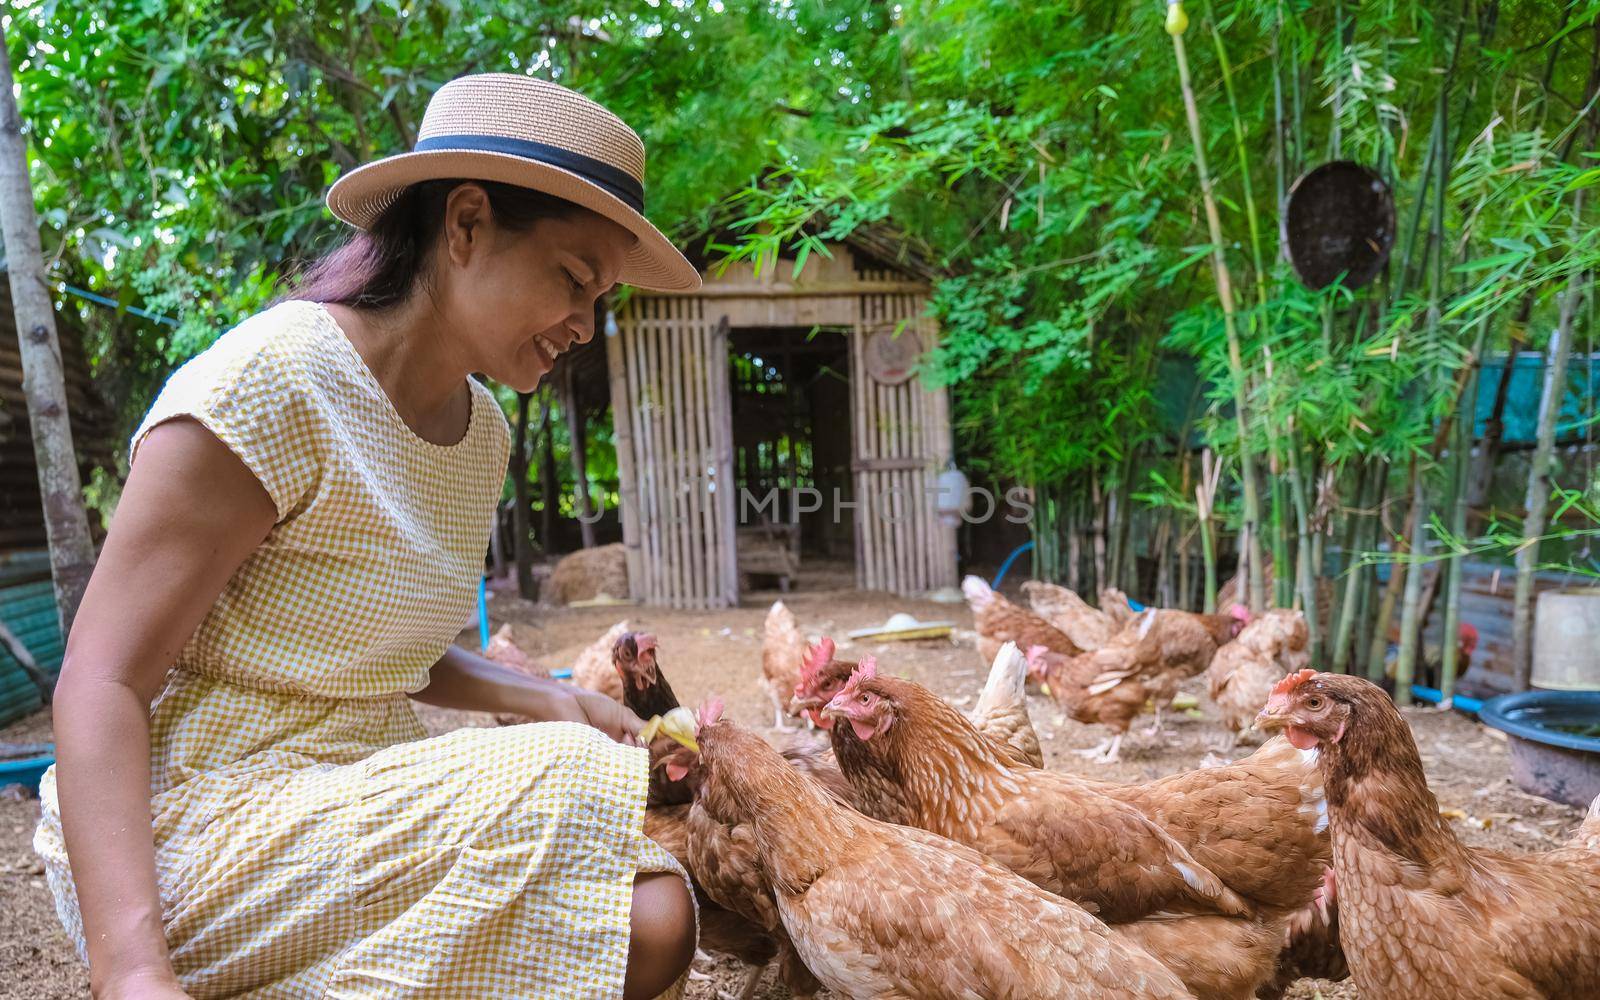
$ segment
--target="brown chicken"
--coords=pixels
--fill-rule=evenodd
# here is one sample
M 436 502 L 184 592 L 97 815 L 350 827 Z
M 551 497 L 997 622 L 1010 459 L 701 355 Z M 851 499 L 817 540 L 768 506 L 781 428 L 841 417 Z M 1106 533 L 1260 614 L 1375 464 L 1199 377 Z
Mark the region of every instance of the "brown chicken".
M 981 578 L 969 576 L 962 581 L 962 590 L 974 615 L 978 652 L 985 665 L 991 665 L 1003 642 L 1012 641 L 1024 650 L 1038 644 L 1061 655 L 1072 656 L 1082 651 L 1068 636 L 1036 614 L 1020 607 L 992 589 Z
M 572 681 L 580 686 L 606 695 L 620 702 L 624 699 L 621 680 L 612 663 L 612 651 L 617 641 L 628 628 L 626 620 L 615 624 L 596 640 L 578 654 L 572 665 Z
M 1216 704 L 1222 722 L 1231 734 L 1221 752 L 1229 754 L 1236 746 L 1241 734 L 1253 727 L 1256 716 L 1265 705 L 1273 687 L 1285 676 L 1306 667 L 1311 659 L 1308 649 L 1309 634 L 1303 612 L 1287 610 L 1270 610 L 1250 621 L 1234 640 L 1220 647 L 1206 671 L 1209 697 Z
M 549 670 L 539 663 L 517 643 L 512 623 L 506 623 L 496 631 L 483 651 L 483 656 L 495 662 L 512 668 L 529 676 L 546 678 L 550 676 Z
M 1027 711 L 1015 660 L 1003 660 L 997 654 L 996 663 L 972 716 L 973 725 L 1008 761 L 1025 766 L 1042 767 L 1043 754 Z M 821 710 L 842 689 L 858 666 L 865 664 L 877 669 L 875 657 L 864 655 L 859 663 L 834 659 L 835 646 L 831 639 L 824 637 L 808 653 L 801 681 L 795 688 L 795 704 L 816 727 L 831 730 L 832 722 L 821 714 Z
M 1246 999 L 1273 976 L 1289 916 L 1309 902 L 1329 858 L 1320 776 L 1313 761 L 1281 739 L 1234 765 L 1188 772 L 1140 785 L 1119 785 L 1005 764 L 940 698 L 908 681 L 875 676 L 863 666 L 828 706 L 836 754 L 866 813 L 882 819 L 921 827 L 975 847 L 1037 884 L 1094 906 L 1110 922 L 1139 921 L 1127 928 L 1173 968 L 1197 996 Z M 1196 886 L 1214 887 L 1195 896 Z
M 774 729 L 793 730 L 788 720 L 796 717 L 791 706 L 792 694 L 800 679 L 802 665 L 807 649 L 807 643 L 793 615 L 781 600 L 771 606 L 764 624 L 762 655 L 762 685 L 772 703 L 774 712 Z
M 815 980 L 796 957 L 774 914 L 770 892 L 762 881 L 746 836 L 685 805 L 693 798 L 685 772 L 672 766 L 669 756 L 676 745 L 663 735 L 653 746 L 645 832 L 675 856 L 690 874 L 701 904 L 701 948 L 735 957 L 750 969 L 738 1000 L 751 999 L 767 966 L 777 960 L 780 978 L 796 997 L 811 997 L 818 988 Z M 625 702 L 645 719 L 680 706 L 656 659 L 657 643 L 653 634 L 625 633 L 616 644 L 616 670 L 624 679 Z M 786 747 L 781 755 L 797 770 L 808 774 L 835 797 L 853 794 L 827 751 L 817 744 Z
M 748 968 L 745 984 L 737 1000 L 752 1000 L 764 970 L 781 954 L 778 939 L 764 927 L 744 915 L 721 906 L 692 878 L 698 914 L 699 946 L 703 951 L 732 957 Z M 691 806 L 687 804 L 650 806 L 645 813 L 644 833 L 674 856 L 686 871 L 693 871 L 693 859 L 688 846 L 692 837 L 689 820 Z
M 1172 703 L 1181 682 L 1206 670 L 1219 647 L 1233 638 L 1248 619 L 1248 613 L 1239 605 L 1229 615 L 1206 615 L 1166 609 L 1148 609 L 1100 649 L 1075 657 L 1063 657 L 1050 650 L 1028 649 L 1031 668 L 1063 709 L 1078 722 L 1105 724 L 1113 734 L 1096 747 L 1080 753 L 1106 763 L 1118 760 L 1123 737 L 1148 700 L 1154 705 L 1156 717 L 1150 735 L 1160 732 L 1162 711 Z
M 1083 651 L 1092 651 L 1101 647 L 1122 627 L 1122 623 L 1104 612 L 1089 605 L 1075 592 L 1065 587 L 1042 581 L 1028 581 L 1021 586 L 1032 610 L 1065 634 Z
M 850 1000 L 969 1000 L 976 998 L 1051 1000 L 1160 1000 L 1190 996 L 1175 976 L 1148 954 L 1069 901 L 1044 892 L 972 850 L 924 832 L 875 821 L 846 808 L 783 761 L 779 754 L 756 736 L 703 711 L 698 735 L 699 755 L 679 748 L 667 762 L 696 786 L 694 812 L 742 834 L 741 846 L 754 854 L 763 882 L 773 888 L 772 905 L 799 959 L 834 993 Z
M 1256 723 L 1263 730 L 1281 730 L 1296 747 L 1315 752 L 1327 788 L 1341 939 L 1354 981 L 1362 996 L 1433 1000 L 1577 1000 L 1600 994 L 1600 799 L 1568 846 L 1544 854 L 1519 856 L 1469 848 L 1458 841 L 1428 787 L 1417 746 L 1405 720 L 1380 688 L 1361 678 L 1305 670 L 1280 680 Z
M 1099 607 L 1119 630 L 1131 622 L 1136 615 L 1126 594 L 1119 589 L 1112 587 L 1101 589 L 1099 596 Z
M 1134 807 L 1116 801 L 1075 776 L 1015 764 L 944 700 L 908 680 L 877 675 L 871 664 L 863 663 L 823 712 L 833 719 L 832 740 L 841 769 L 855 790 L 862 811 L 878 819 L 926 829 L 979 850 L 1042 887 L 1094 907 L 1107 920 L 1130 920 L 1163 911 L 1241 913 L 1247 906 L 1169 834 Z

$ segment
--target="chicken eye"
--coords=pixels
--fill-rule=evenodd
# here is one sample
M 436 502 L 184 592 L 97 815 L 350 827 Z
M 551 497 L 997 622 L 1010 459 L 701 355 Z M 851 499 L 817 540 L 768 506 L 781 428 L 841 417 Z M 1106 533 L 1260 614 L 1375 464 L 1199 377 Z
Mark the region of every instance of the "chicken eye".
M 1319 710 L 1323 705 L 1323 699 L 1319 696 L 1312 696 L 1306 700 L 1306 707 L 1314 711 Z
M 863 704 L 868 704 L 869 698 L 867 694 L 864 693 L 859 696 L 859 701 Z

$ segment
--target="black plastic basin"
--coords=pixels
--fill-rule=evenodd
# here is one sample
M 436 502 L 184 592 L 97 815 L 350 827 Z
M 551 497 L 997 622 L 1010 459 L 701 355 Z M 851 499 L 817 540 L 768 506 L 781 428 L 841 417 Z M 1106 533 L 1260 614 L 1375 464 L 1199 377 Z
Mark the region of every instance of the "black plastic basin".
M 1577 807 L 1587 807 L 1600 793 L 1600 691 L 1530 691 L 1494 698 L 1483 705 L 1479 718 L 1486 724 L 1509 735 L 1513 781 L 1525 791 Z

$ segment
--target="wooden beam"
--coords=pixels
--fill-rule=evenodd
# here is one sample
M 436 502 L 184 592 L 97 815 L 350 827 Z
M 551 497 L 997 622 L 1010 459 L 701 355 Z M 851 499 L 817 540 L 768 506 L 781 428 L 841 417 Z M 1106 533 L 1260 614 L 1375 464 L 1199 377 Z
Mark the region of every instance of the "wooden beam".
M 866 294 L 912 294 L 926 296 L 931 290 L 926 283 L 911 281 L 875 281 L 854 283 L 780 284 L 768 285 L 738 284 L 705 284 L 700 289 L 688 292 L 653 291 L 648 294 L 652 297 L 750 298 L 761 299 L 792 297 L 809 297 L 848 296 Z

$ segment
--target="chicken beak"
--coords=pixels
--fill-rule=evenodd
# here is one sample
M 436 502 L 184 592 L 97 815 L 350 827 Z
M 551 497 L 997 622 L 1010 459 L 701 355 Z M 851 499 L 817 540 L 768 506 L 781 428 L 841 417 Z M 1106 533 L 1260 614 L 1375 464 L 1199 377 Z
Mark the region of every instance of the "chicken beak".
M 1255 719 L 1255 727 L 1262 732 L 1276 731 L 1284 728 L 1291 722 L 1286 711 L 1288 706 L 1275 700 L 1269 700 L 1267 705 L 1259 712 Z

